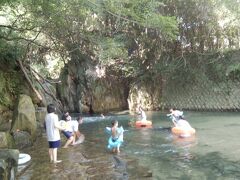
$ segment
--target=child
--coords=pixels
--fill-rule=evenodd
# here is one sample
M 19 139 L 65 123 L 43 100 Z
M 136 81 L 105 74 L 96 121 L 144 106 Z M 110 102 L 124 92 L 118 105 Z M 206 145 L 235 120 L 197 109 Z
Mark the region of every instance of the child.
M 143 121 L 146 121 L 147 119 L 146 115 L 141 106 L 139 108 L 140 115 L 140 119 Z
M 170 114 L 167 114 L 168 117 L 169 115 L 172 119 L 172 121 L 176 127 L 176 123 L 181 119 L 183 119 L 183 111 L 181 111 L 171 108 L 170 110 Z
M 110 150 L 111 148 L 113 152 L 115 152 L 119 153 L 120 151 L 120 147 L 123 141 L 123 128 L 118 128 L 118 122 L 119 121 L 116 120 L 112 121 L 111 136 L 109 140 L 109 143 L 108 147 Z
M 63 133 L 67 139 L 67 141 L 63 147 L 64 148 L 68 148 L 68 147 L 71 143 L 75 142 L 73 129 L 72 127 L 72 123 L 71 116 L 67 113 L 65 113 L 66 124 L 66 128 L 63 132 Z
M 47 107 L 47 113 L 48 113 L 45 118 L 45 122 L 47 137 L 49 145 L 49 150 L 50 162 L 57 163 L 61 162 L 61 160 L 57 160 L 57 148 L 61 147 L 60 146 L 60 135 L 59 130 L 65 130 L 59 124 L 58 117 L 55 113 L 56 109 L 54 105 L 53 104 L 49 104 Z
M 75 142 L 77 138 L 79 139 L 82 134 L 80 133 L 79 128 L 79 124 L 82 124 L 83 123 L 83 119 L 80 115 L 77 120 L 76 122 L 76 120 L 72 121 L 72 127 L 74 134 L 74 139 L 72 143 L 72 145 L 75 145 Z

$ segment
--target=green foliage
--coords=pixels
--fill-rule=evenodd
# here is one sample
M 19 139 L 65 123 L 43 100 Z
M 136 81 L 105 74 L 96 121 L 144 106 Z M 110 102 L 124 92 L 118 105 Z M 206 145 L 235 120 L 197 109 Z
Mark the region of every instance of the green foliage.
M 5 17 L 11 20 L 8 25 L 12 28 L 1 27 L 0 32 L 0 55 L 1 59 L 11 62 L 22 57 L 27 54 L 25 61 L 30 63 L 36 67 L 46 76 L 52 76 L 49 69 L 46 68 L 49 59 L 59 61 L 54 68 L 53 73 L 55 73 L 65 64 L 70 60 L 82 63 L 83 68 L 87 68 L 90 65 L 95 65 L 99 64 L 107 68 L 108 72 L 120 77 L 149 79 L 161 75 L 174 77 L 185 71 L 196 79 L 199 72 L 204 71 L 208 75 L 207 70 L 216 74 L 211 78 L 216 80 L 224 79 L 226 75 L 221 75 L 221 71 L 230 74 L 238 72 L 237 63 L 231 66 L 228 63 L 225 69 L 223 65 L 204 61 L 200 58 L 190 58 L 189 54 L 200 53 L 204 55 L 206 52 L 221 51 L 227 48 L 231 49 L 239 48 L 239 35 L 238 31 L 239 25 L 239 4 L 237 0 L 213 0 L 205 1 L 189 0 L 185 1 L 179 0 L 174 1 L 164 0 L 125 0 L 121 1 L 117 0 L 97 0 L 93 1 L 83 0 L 74 0 L 68 1 L 60 0 L 44 1 L 40 0 L 8 1 L 1 1 L 1 7 L 16 3 L 16 6 L 9 6 L 11 14 L 5 13 Z M 211 61 L 219 57 L 213 56 L 208 58 Z M 228 12 L 228 17 L 223 14 Z M 83 55 L 89 58 L 82 58 Z M 45 57 L 50 55 L 50 59 Z
M 161 35 L 167 39 L 171 40 L 176 39 L 176 35 L 178 34 L 178 30 L 176 18 L 173 15 L 172 17 L 166 16 L 159 11 L 159 8 L 165 4 L 159 2 L 159 1 L 154 0 L 148 1 L 150 0 L 130 0 L 132 1 L 127 0 L 123 1 L 113 0 L 107 0 L 102 3 L 98 5 L 97 6 L 100 11 L 105 11 L 105 13 L 112 15 L 116 17 L 117 17 L 118 21 L 133 23 L 137 24 L 143 28 L 144 29 L 145 28 L 156 29 Z
M 100 41 L 98 45 L 99 45 L 100 51 L 99 55 L 99 59 L 101 63 L 106 65 L 110 63 L 110 64 L 114 64 L 115 59 L 116 60 L 123 59 L 127 59 L 127 52 L 125 48 L 125 45 L 121 39 L 121 37 L 117 37 L 115 38 L 105 38 L 101 40 Z

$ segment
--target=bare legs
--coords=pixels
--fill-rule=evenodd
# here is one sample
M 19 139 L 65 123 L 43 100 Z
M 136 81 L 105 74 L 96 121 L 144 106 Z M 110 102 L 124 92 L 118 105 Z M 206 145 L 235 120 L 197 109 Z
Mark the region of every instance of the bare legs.
M 53 148 L 49 148 L 49 152 L 50 162 L 53 162 Z
M 112 152 L 115 153 L 120 153 L 120 146 L 116 146 L 118 147 L 112 149 Z
M 71 136 L 67 141 L 63 147 L 64 148 L 68 148 L 68 147 L 74 140 L 75 139 L 74 136 Z
M 62 162 L 62 160 L 57 160 L 57 148 L 49 148 L 49 150 L 50 162 L 57 163 Z
M 74 132 L 74 138 L 72 144 L 73 145 L 75 145 L 76 140 L 78 140 L 80 138 L 81 134 L 79 131 L 75 131 L 77 132 Z
M 118 145 L 117 148 L 117 153 L 120 153 L 120 145 Z

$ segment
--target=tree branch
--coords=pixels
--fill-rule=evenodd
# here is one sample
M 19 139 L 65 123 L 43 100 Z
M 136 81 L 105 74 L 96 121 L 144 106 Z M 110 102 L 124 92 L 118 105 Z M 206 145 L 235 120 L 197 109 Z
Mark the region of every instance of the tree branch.
M 33 85 L 24 67 L 21 61 L 22 60 L 17 60 L 18 63 L 21 69 L 25 76 L 25 77 L 33 91 L 34 91 L 40 101 L 42 101 L 42 96 L 40 94 Z

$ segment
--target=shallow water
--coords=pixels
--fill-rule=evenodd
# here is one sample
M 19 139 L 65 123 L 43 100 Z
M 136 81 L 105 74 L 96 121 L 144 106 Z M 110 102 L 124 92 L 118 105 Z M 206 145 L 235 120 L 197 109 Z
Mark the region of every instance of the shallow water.
M 86 138 L 84 143 L 68 149 L 59 149 L 58 157 L 64 161 L 56 165 L 50 164 L 48 160 L 47 145 L 45 137 L 39 139 L 32 148 L 24 150 L 32 156 L 32 160 L 28 167 L 20 174 L 18 179 L 24 180 L 29 179 L 128 179 L 165 179 L 200 180 L 204 179 L 209 180 L 220 179 L 240 179 L 240 150 L 239 145 L 240 113 L 225 113 L 203 112 L 185 112 L 185 117 L 196 130 L 196 136 L 191 138 L 179 138 L 172 135 L 169 128 L 172 125 L 170 120 L 165 116 L 166 112 L 147 112 L 148 119 L 153 121 L 153 129 L 136 129 L 128 126 L 128 121 L 135 118 L 127 115 L 103 118 L 86 118 L 83 125 L 79 128 Z M 118 155 L 111 154 L 106 150 L 107 136 L 104 132 L 104 127 L 109 126 L 113 118 L 119 120 L 119 125 L 123 125 L 126 130 L 124 137 L 125 142 L 121 148 L 121 153 Z M 62 140 L 63 144 L 65 140 L 63 136 Z

